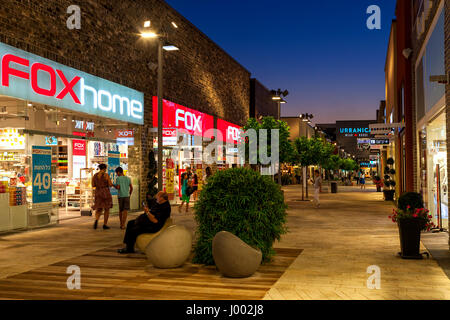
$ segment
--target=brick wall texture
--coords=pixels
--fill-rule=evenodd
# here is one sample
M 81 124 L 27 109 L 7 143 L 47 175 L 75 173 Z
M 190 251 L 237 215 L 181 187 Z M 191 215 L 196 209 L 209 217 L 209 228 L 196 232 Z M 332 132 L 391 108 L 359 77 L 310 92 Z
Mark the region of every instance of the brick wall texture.
M 249 115 L 249 99 L 250 73 L 199 30 L 162 0 L 124 0 L 118 1 L 98 0 L 0 0 L 0 41 L 18 48 L 80 70 L 143 92 L 145 100 L 145 126 L 138 129 L 138 138 L 142 141 L 141 148 L 134 148 L 131 154 L 135 164 L 132 170 L 140 172 L 141 186 L 145 186 L 148 148 L 152 147 L 149 131 L 152 121 L 152 96 L 156 95 L 157 83 L 157 72 L 150 68 L 149 63 L 157 63 L 157 42 L 150 39 L 145 40 L 140 38 L 141 27 L 146 20 L 151 20 L 152 26 L 157 30 L 165 29 L 168 34 L 168 40 L 179 48 L 179 52 L 164 52 L 164 98 L 185 106 L 198 110 L 240 125 L 245 123 Z M 69 30 L 65 24 L 69 16 L 66 9 L 71 5 L 78 5 L 81 10 L 81 30 Z M 171 27 L 172 20 L 177 24 L 178 30 Z M 141 194 L 146 193 L 145 188 L 141 188 Z

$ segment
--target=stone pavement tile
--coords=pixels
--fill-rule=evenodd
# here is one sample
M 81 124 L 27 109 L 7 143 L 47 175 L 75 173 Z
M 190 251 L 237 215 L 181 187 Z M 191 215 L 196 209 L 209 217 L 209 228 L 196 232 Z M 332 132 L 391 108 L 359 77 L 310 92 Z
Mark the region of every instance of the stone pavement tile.
M 321 299 L 325 296 L 333 296 L 331 287 L 336 286 L 335 294 L 345 299 L 419 299 L 424 298 L 445 299 L 450 291 L 450 284 L 443 271 L 433 259 L 415 260 L 404 260 L 396 255 L 400 251 L 398 229 L 387 217 L 392 211 L 393 203 L 382 201 L 382 194 L 374 192 L 360 192 L 354 188 L 340 188 L 338 194 L 321 194 L 322 204 L 320 210 L 314 210 L 309 203 L 292 201 L 298 194 L 295 186 L 287 186 L 285 190 L 285 197 L 288 204 L 288 226 L 290 233 L 284 236 L 276 245 L 280 247 L 297 247 L 305 249 L 272 288 L 282 288 L 287 284 L 295 284 L 298 291 L 304 295 L 302 299 L 314 298 Z M 381 270 L 381 290 L 371 290 L 366 287 L 369 275 L 366 268 L 371 265 L 378 265 Z M 421 244 L 421 250 L 426 251 L 425 247 Z

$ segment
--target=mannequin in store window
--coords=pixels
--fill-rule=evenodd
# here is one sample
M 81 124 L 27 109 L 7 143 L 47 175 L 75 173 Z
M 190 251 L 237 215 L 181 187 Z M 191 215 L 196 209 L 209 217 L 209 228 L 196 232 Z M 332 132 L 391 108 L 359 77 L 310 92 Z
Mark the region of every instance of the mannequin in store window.
M 94 204 L 93 209 L 96 210 L 96 213 L 94 225 L 94 229 L 97 229 L 98 221 L 103 212 L 104 216 L 104 222 L 103 229 L 111 229 L 107 225 L 108 220 L 109 216 L 109 211 L 113 206 L 112 197 L 110 191 L 110 189 L 113 185 L 109 176 L 107 173 L 107 164 L 100 164 L 98 168 L 100 171 L 93 176 L 92 181 L 92 187 L 95 188 Z

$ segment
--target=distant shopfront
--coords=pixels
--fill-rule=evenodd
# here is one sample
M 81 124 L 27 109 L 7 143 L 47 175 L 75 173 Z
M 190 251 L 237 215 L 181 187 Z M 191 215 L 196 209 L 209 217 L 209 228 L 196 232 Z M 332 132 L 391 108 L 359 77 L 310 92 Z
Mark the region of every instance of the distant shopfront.
M 127 173 L 129 151 L 141 147 L 133 142 L 143 123 L 143 93 L 80 71 L 10 46 L 0 43 L 1 72 L 0 83 L 0 207 L 9 209 L 0 211 L 0 231 L 28 228 L 55 223 L 61 219 L 75 217 L 90 211 L 93 199 L 93 192 L 90 179 L 97 169 L 98 164 L 103 163 L 109 164 L 109 171 L 120 164 Z M 139 208 L 139 193 L 136 192 L 132 201 L 132 206 Z M 139 191 L 139 173 L 135 172 L 132 177 Z
M 234 124 L 205 113 L 163 99 L 163 188 L 169 195 L 171 202 L 178 203 L 181 196 L 181 175 L 190 167 L 192 174 L 197 174 L 198 182 L 198 191 L 202 190 L 203 177 L 206 167 L 210 166 L 213 172 L 216 170 L 222 170 L 234 166 L 238 164 L 238 154 L 237 145 L 240 139 L 239 134 L 240 126 Z M 207 146 L 217 138 L 224 146 L 217 149 L 213 154 L 212 164 L 207 164 L 205 151 Z M 158 125 L 158 118 L 157 97 L 153 97 L 153 127 L 156 129 Z M 154 149 L 158 149 L 158 143 L 157 138 L 153 138 L 153 145 Z

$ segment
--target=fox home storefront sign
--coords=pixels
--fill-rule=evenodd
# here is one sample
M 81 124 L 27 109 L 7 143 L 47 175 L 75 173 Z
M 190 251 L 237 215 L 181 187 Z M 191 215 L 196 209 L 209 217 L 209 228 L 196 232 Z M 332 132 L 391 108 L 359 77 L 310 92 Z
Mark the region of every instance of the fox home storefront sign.
M 0 42 L 0 95 L 14 97 L 34 102 L 99 116 L 121 120 L 137 124 L 143 124 L 144 96 L 141 92 L 77 70 L 10 46 Z

